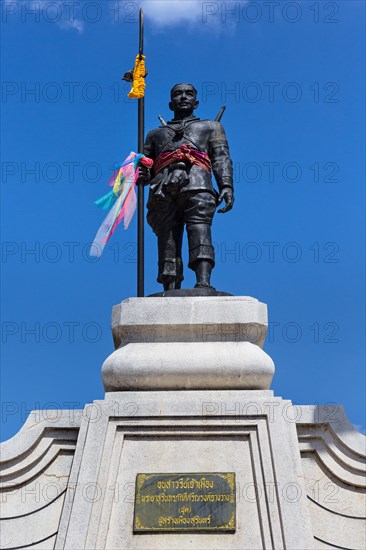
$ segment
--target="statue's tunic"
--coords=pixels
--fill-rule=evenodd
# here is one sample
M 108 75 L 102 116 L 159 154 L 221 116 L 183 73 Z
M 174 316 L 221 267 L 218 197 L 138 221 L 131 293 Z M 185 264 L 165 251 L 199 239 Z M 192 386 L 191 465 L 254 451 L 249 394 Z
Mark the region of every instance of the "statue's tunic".
M 202 120 L 192 116 L 181 121 L 171 121 L 166 125 L 155 129 L 147 134 L 144 150 L 144 154 L 154 160 L 150 185 L 147 220 L 158 238 L 159 256 L 159 270 L 158 281 L 163 283 L 174 279 L 178 281 L 183 280 L 181 254 L 181 250 L 184 224 L 187 228 L 189 251 L 189 267 L 193 269 L 197 260 L 209 260 L 214 266 L 214 253 L 211 236 L 211 224 L 216 209 L 218 193 L 213 187 L 211 169 L 215 177 L 220 192 L 224 187 L 233 188 L 233 170 L 224 128 L 216 121 Z M 165 166 L 161 159 L 168 157 L 175 150 L 180 158 Z M 193 159 L 190 150 L 198 160 Z

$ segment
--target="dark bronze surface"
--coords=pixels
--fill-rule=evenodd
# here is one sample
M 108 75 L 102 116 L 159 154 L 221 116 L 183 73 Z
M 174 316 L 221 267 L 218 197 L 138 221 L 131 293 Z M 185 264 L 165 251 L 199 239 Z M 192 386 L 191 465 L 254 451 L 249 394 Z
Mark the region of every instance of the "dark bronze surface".
M 214 296 L 212 297 L 221 296 L 232 296 L 232 294 L 223 291 L 219 291 L 213 288 L 194 288 L 190 289 L 183 289 L 169 290 L 149 295 L 146 297 L 203 297 Z
M 139 473 L 136 478 L 135 504 L 133 533 L 160 532 L 235 532 L 236 518 L 235 473 Z
M 141 182 L 150 184 L 147 219 L 157 237 L 159 258 L 158 281 L 163 284 L 164 290 L 179 290 L 183 279 L 182 244 L 184 227 L 187 231 L 189 254 L 188 267 L 196 273 L 196 288 L 212 289 L 211 282 L 211 273 L 215 263 L 215 256 L 212 242 L 211 227 L 215 212 L 220 203 L 225 205 L 217 212 L 222 213 L 228 212 L 234 205 L 233 180 L 233 169 L 224 128 L 219 121 L 224 111 L 224 106 L 215 120 L 201 120 L 194 115 L 194 111 L 198 107 L 197 92 L 192 84 L 177 84 L 172 88 L 169 107 L 174 113 L 173 119 L 167 122 L 160 118 L 163 125 L 147 133 L 143 153 L 155 161 L 162 155 L 177 152 L 174 162 L 159 168 L 159 159 L 150 172 L 145 166 L 140 169 Z M 206 157 L 206 167 L 194 160 L 195 155 L 182 156 L 183 151 L 188 149 Z M 212 174 L 215 178 L 218 190 L 213 187 Z

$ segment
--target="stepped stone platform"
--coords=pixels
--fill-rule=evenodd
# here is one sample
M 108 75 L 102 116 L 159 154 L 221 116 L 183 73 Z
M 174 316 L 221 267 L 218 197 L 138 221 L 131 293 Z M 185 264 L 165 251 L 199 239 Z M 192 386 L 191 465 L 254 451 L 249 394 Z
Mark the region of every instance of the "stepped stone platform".
M 366 545 L 366 437 L 353 429 L 341 405 L 293 405 L 291 401 L 278 397 L 269 389 L 274 371 L 273 362 L 263 350 L 267 323 L 267 307 L 253 298 L 224 296 L 131 298 L 113 309 L 112 330 L 116 349 L 103 365 L 103 379 L 106 390 L 105 398 L 86 405 L 83 410 L 33 411 L 19 433 L 1 446 L 1 492 L 0 547 L 9 550 L 24 548 L 51 550 L 147 550 L 223 549 L 324 550 L 330 549 L 363 550 Z M 136 518 L 141 507 L 139 478 L 180 475 L 182 488 L 195 476 L 200 476 L 201 484 L 215 476 L 231 475 L 235 497 L 230 502 L 233 518 L 225 528 L 166 531 L 142 525 Z M 201 518 L 204 509 L 197 505 L 191 518 L 191 504 L 179 508 L 179 518 L 162 517 L 162 503 L 173 496 L 165 489 L 144 509 L 160 516 L 160 524 L 172 521 L 211 521 L 211 517 Z M 222 501 L 226 495 L 182 490 L 178 495 L 185 503 L 200 499 Z M 143 498 L 151 502 L 151 493 Z
M 112 331 L 116 350 L 105 362 L 102 368 L 102 376 L 106 392 L 135 390 L 148 391 L 156 390 L 221 389 L 269 389 L 274 373 L 274 362 L 263 350 L 267 327 L 267 306 L 254 298 L 226 296 L 195 296 L 191 297 L 165 297 L 131 298 L 113 308 Z

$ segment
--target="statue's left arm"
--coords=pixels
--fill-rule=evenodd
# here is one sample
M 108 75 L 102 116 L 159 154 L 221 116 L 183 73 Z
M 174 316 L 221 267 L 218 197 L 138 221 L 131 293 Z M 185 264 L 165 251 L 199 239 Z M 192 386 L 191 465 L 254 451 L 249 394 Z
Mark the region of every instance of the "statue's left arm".
M 219 122 L 212 122 L 213 127 L 212 128 L 211 137 L 209 141 L 209 155 L 213 172 L 220 192 L 218 203 L 219 205 L 224 199 L 226 204 L 225 207 L 219 210 L 220 213 L 225 213 L 233 207 L 234 199 L 233 170 L 233 166 L 231 158 L 224 128 Z

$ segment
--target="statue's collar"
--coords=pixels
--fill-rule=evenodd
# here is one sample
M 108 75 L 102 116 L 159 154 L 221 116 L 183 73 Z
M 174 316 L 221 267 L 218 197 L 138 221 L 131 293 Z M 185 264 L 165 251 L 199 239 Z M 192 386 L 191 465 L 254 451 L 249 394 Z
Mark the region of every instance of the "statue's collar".
M 185 125 L 186 123 L 198 120 L 201 120 L 193 115 L 190 116 L 183 119 L 175 120 L 173 119 L 168 122 L 169 125 Z

